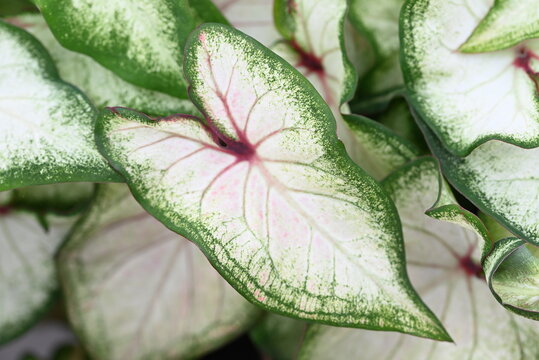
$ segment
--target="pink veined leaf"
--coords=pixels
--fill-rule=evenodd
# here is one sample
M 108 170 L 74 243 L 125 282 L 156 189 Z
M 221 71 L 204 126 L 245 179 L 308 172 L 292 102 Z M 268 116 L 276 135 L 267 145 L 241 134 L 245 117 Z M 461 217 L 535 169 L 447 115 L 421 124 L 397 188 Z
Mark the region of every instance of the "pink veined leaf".
M 308 82 L 281 59 L 251 39 L 231 28 L 213 24 L 201 27 L 189 40 L 185 66 L 193 100 L 206 115 L 205 120 L 178 115 L 156 121 L 126 109 L 113 109 L 102 114 L 97 131 L 102 152 L 126 178 L 136 197 L 146 209 L 172 229 L 198 244 L 221 274 L 248 299 L 268 309 L 291 316 L 348 326 L 386 328 L 429 337 L 446 338 L 443 331 L 409 286 L 404 267 L 398 219 L 391 203 L 377 183 L 353 164 L 336 138 L 334 121 L 330 110 Z

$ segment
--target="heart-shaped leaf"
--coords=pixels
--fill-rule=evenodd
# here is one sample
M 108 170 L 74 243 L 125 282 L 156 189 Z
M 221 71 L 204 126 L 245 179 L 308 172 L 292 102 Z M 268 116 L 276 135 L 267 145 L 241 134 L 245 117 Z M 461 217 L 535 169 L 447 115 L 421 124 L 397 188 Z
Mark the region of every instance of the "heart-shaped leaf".
M 125 177 L 136 197 L 146 209 L 169 227 L 199 245 L 220 273 L 240 292 L 251 301 L 278 313 L 344 326 L 383 328 L 404 331 L 423 336 L 445 338 L 444 331 L 409 286 L 403 263 L 399 222 L 392 204 L 377 183 L 351 162 L 335 135 L 335 124 L 330 110 L 308 81 L 283 60 L 254 40 L 231 28 L 209 23 L 195 31 L 187 45 L 185 70 L 191 87 L 193 100 L 206 115 L 206 121 L 190 117 L 171 117 L 156 121 L 125 109 L 114 109 L 103 113 L 97 127 L 97 136 L 103 153 Z
M 539 251 L 538 247 L 527 243 L 520 239 L 513 237 L 509 237 L 495 242 L 492 250 L 484 260 L 484 268 L 487 281 L 494 295 L 498 301 L 508 309 L 517 313 L 535 320 L 539 320 Z
M 398 136 L 389 129 L 381 124 L 365 117 L 354 115 L 343 115 L 343 119 L 347 124 L 355 140 L 355 144 L 350 155 L 355 161 L 359 165 L 372 176 L 379 181 L 408 162 L 419 156 L 419 150 L 412 144 L 406 140 Z
M 182 74 L 182 57 L 185 41 L 192 30 L 198 25 L 206 21 L 214 21 L 219 19 L 216 8 L 207 8 L 207 11 L 199 12 L 202 7 L 196 4 L 198 0 L 140 0 L 135 3 L 125 0 L 70 0 L 66 1 L 48 0 L 35 0 L 36 3 L 59 42 L 67 48 L 90 56 L 125 80 L 142 87 L 163 92 L 176 97 L 187 98 L 186 84 Z M 205 0 L 202 5 L 213 5 L 209 0 Z
M 119 177 L 99 154 L 95 146 L 93 133 L 96 112 L 79 91 L 60 80 L 50 57 L 38 41 L 25 31 L 0 21 L 0 53 L 4 54 L 0 60 L 0 191 L 29 185 L 59 182 L 90 181 L 120 181 Z
M 65 49 L 55 38 L 48 27 L 43 17 L 39 14 L 26 14 L 7 20 L 13 24 L 23 28 L 38 38 L 47 49 L 57 66 L 62 79 L 80 88 L 98 107 L 111 106 L 122 106 L 136 109 L 142 112 L 158 116 L 163 116 L 173 113 L 186 113 L 195 115 L 199 113 L 189 100 L 176 98 L 166 94 L 137 86 L 125 81 L 104 67 L 88 56 Z
M 10 203 L 1 202 L 0 207 L 0 309 L 0 344 L 8 341 L 26 330 L 38 320 L 48 307 L 58 286 L 54 258 L 57 249 L 76 219 L 72 217 L 58 217 L 50 215 L 44 216 L 49 226 L 47 231 L 42 227 L 36 215 L 32 212 L 16 210 Z M 4 202 L 9 193 L 3 192 Z
M 66 297 L 66 302 L 71 321 L 77 333 L 95 359 L 195 358 L 219 346 L 243 331 L 257 319 L 259 310 L 245 300 L 212 268 L 203 255 L 193 244 L 169 230 L 141 208 L 124 185 L 111 184 L 99 187 L 94 202 L 82 221 L 76 225 L 61 252 L 59 259 L 59 270 Z
M 532 40 L 520 46 L 492 53 L 480 54 L 463 54 L 458 51 L 460 46 L 472 32 L 492 4 L 493 0 L 478 0 L 471 2 L 464 0 L 412 0 L 406 2 L 401 15 L 401 41 L 403 73 L 412 105 L 450 151 L 459 156 L 466 156 L 477 146 L 490 139 L 498 139 L 526 148 L 539 147 L 539 79 L 536 73 L 539 69 L 539 40 Z
M 539 148 L 533 149 L 525 149 L 499 141 L 490 141 L 477 147 L 469 156 L 462 158 L 455 156 L 445 149 L 440 141 L 420 119 L 416 118 L 433 153 L 440 161 L 444 174 L 452 185 L 485 213 L 493 217 L 519 237 L 534 244 L 539 246 L 539 212 L 537 208 L 537 199 L 539 195 Z
M 362 113 L 375 111 L 386 106 L 393 97 L 404 92 L 404 83 L 399 61 L 399 14 L 404 0 L 350 0 L 349 15 L 352 25 L 369 41 L 374 55 L 374 62 L 372 67 L 360 78 L 357 96 L 359 100 L 355 99 L 353 109 Z M 364 53 L 358 56 L 367 56 Z
M 424 359 L 513 359 L 517 353 L 523 359 L 535 359 L 539 354 L 539 323 L 513 315 L 498 304 L 491 294 L 480 270 L 481 244 L 485 241 L 486 230 L 478 218 L 455 205 L 438 200 L 438 207 L 430 210 L 428 214 L 451 222 L 432 219 L 425 215 L 425 211 L 436 200 L 441 186 L 437 163 L 433 159 L 425 158 L 412 162 L 391 175 L 384 182 L 384 186 L 394 199 L 403 223 L 407 261 L 412 281 L 424 299 L 440 317 L 456 343 L 433 342 L 400 334 L 375 332 L 320 326 L 313 326 L 308 330 L 299 359 Z
M 513 46 L 524 40 L 539 37 L 539 8 L 535 0 L 495 0 L 492 7 L 468 39 L 460 48 L 461 51 L 469 53 L 495 51 Z
M 269 0 L 213 0 L 213 2 L 225 16 L 232 26 L 252 37 L 266 46 L 269 46 L 280 38 L 273 21 L 273 1 Z

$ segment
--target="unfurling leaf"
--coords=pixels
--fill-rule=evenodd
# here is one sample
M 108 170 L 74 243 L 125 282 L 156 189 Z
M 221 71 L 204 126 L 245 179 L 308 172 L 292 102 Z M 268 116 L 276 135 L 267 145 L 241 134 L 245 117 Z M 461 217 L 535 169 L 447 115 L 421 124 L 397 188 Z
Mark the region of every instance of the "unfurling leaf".
M 383 183 L 396 204 L 403 223 L 407 262 L 412 282 L 425 300 L 439 316 L 456 343 L 435 342 L 400 334 L 373 332 L 362 330 L 336 328 L 316 325 L 308 330 L 299 359 L 419 359 L 428 358 L 444 360 L 465 359 L 514 359 L 516 355 L 523 359 L 535 359 L 539 357 L 539 323 L 512 314 L 498 304 L 492 295 L 481 272 L 480 260 L 484 241 L 488 241 L 485 228 L 478 218 L 454 204 L 438 199 L 436 207 L 429 210 L 430 219 L 424 212 L 436 201 L 441 188 L 446 186 L 440 183 L 439 167 L 434 159 L 423 158 L 406 165 L 388 177 Z
M 95 359 L 180 359 L 197 357 L 223 344 L 243 331 L 258 319 L 259 310 L 240 296 L 210 265 L 200 251 L 191 243 L 169 230 L 142 209 L 133 198 L 125 185 L 111 184 L 99 187 L 94 202 L 82 221 L 76 225 L 60 253 L 59 268 L 62 284 L 67 295 L 66 302 L 71 321 L 77 333 Z
M 524 40 L 539 37 L 539 7 L 536 0 L 495 0 L 493 5 L 487 14 L 479 24 L 464 44 L 460 47 L 460 51 L 469 53 L 495 51 L 516 45 Z
M 125 109 L 113 109 L 103 113 L 97 127 L 97 137 L 102 152 L 126 179 L 136 197 L 147 210 L 170 228 L 196 243 L 205 253 L 216 268 L 236 289 L 251 301 L 281 314 L 343 326 L 391 329 L 428 337 L 447 339 L 444 330 L 417 297 L 408 282 L 403 261 L 400 225 L 392 204 L 378 184 L 350 161 L 335 134 L 335 123 L 330 110 L 308 81 L 288 64 L 254 40 L 231 28 L 209 23 L 194 32 L 187 45 L 185 71 L 192 90 L 192 98 L 207 117 L 204 121 L 193 117 L 177 116 L 155 120 Z
M 216 8 L 199 13 L 200 6 L 193 6 L 198 0 L 140 0 L 135 3 L 124 0 L 69 0 L 65 1 L 49 0 L 35 0 L 36 3 L 59 42 L 67 48 L 93 57 L 97 62 L 110 69 L 125 80 L 142 87 L 163 92 L 181 98 L 187 98 L 186 84 L 182 74 L 182 57 L 185 41 L 192 30 L 198 25 L 206 21 L 214 21 L 219 19 Z
M 57 182 L 96 181 L 120 181 L 119 177 L 108 165 L 96 149 L 93 136 L 96 112 L 84 96 L 75 88 L 61 81 L 49 55 L 39 42 L 25 31 L 0 21 L 0 100 L 0 191 L 29 185 L 46 184 Z
M 454 0 L 411 0 L 406 2 L 401 13 L 401 41 L 403 74 L 411 103 L 424 121 L 435 133 L 450 152 L 459 156 L 466 156 L 479 145 L 491 139 L 501 140 L 525 148 L 539 147 L 539 67 L 539 39 L 531 40 L 522 45 L 497 52 L 480 54 L 464 54 L 458 51 L 460 46 L 472 32 L 492 4 L 492 0 Z

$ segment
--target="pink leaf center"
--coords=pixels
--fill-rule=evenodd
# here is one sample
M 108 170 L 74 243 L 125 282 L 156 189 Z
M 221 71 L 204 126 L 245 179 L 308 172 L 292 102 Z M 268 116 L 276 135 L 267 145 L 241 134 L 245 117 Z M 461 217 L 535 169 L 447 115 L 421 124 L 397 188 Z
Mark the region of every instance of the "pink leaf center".
M 524 47 L 520 47 L 518 50 L 517 56 L 513 62 L 513 65 L 517 68 L 523 70 L 533 82 L 536 88 L 537 94 L 539 94 L 539 72 L 534 71 L 531 65 L 531 61 L 535 59 L 535 60 L 539 60 L 539 56 L 532 51 Z

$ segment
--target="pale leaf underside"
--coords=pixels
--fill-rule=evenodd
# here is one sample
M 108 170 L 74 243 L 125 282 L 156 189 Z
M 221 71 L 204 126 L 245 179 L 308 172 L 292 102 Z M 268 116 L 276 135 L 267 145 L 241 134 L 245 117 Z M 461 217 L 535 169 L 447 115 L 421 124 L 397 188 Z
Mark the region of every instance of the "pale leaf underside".
M 251 325 L 257 318 L 258 310 L 236 293 L 209 264 L 201 252 L 191 243 L 166 228 L 138 205 L 124 185 L 109 185 L 100 188 L 91 209 L 82 223 L 78 224 L 61 253 L 60 272 L 65 290 L 69 295 L 66 299 L 71 321 L 93 356 L 104 359 L 186 358 L 199 356 L 219 346 Z
M 509 49 L 483 54 L 464 54 L 458 51 L 459 46 L 463 43 L 492 5 L 493 0 L 466 1 L 424 0 L 407 1 L 402 13 L 402 56 L 403 71 L 410 98 L 416 110 L 452 153 L 461 156 L 467 155 L 480 144 L 490 139 L 497 139 L 528 148 L 539 147 L 539 81 L 536 74 L 539 70 L 539 40 L 531 40 Z
M 430 218 L 423 213 L 436 201 L 439 189 L 439 177 L 436 162 L 422 159 L 408 165 L 385 180 L 384 184 L 395 201 L 403 222 L 407 262 L 412 282 L 425 301 L 437 313 L 455 342 L 445 343 L 411 337 L 406 335 L 316 326 L 308 331 L 300 358 L 309 359 L 326 359 L 330 358 L 349 359 L 417 359 L 421 358 L 444 359 L 514 359 L 519 353 L 522 359 L 533 359 L 539 356 L 539 346 L 536 340 L 539 333 L 539 323 L 513 315 L 497 303 L 480 273 L 480 249 L 483 239 L 473 230 L 477 226 L 472 222 L 457 224 Z M 454 206 L 444 206 L 436 215 L 447 220 L 459 222 L 461 210 Z
M 336 139 L 331 112 L 308 83 L 286 63 L 237 31 L 217 25 L 205 25 L 193 35 L 186 60 L 186 72 L 192 87 L 192 97 L 206 114 L 209 126 L 196 119 L 174 117 L 154 121 L 127 110 L 117 109 L 104 113 L 98 126 L 98 134 L 103 152 L 111 162 L 125 177 L 142 205 L 171 228 L 198 244 L 221 274 L 248 299 L 274 311 L 293 316 L 340 325 L 393 328 L 426 336 L 444 337 L 443 332 L 429 316 L 429 312 L 414 296 L 401 267 L 398 223 L 390 203 L 374 180 L 353 165 Z

